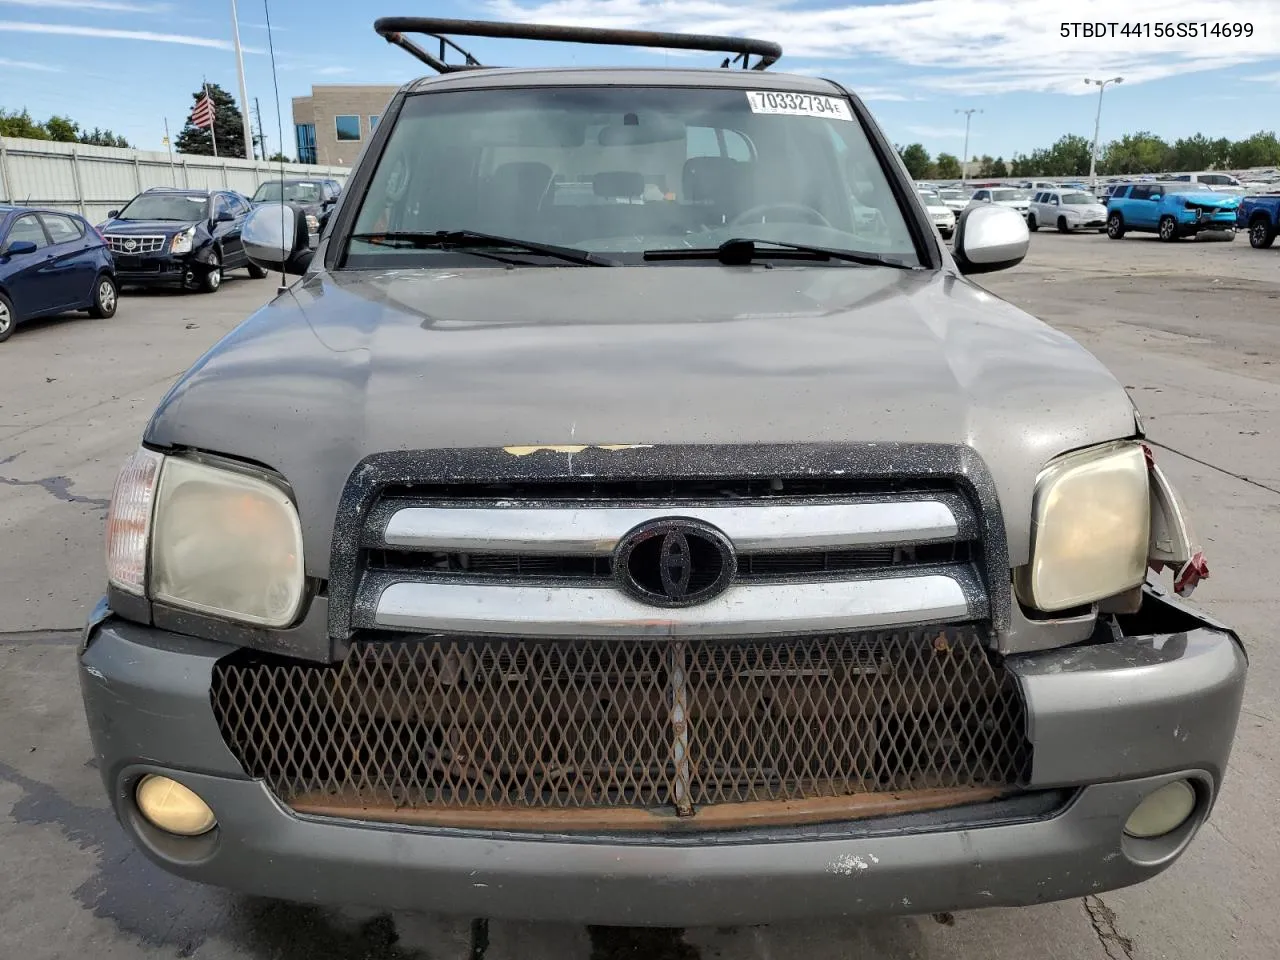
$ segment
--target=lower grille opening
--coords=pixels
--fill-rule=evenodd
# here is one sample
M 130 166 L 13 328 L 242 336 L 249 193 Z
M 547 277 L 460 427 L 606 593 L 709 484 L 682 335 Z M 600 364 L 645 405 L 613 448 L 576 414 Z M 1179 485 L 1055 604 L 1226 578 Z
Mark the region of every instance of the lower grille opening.
M 358 641 L 340 665 L 311 665 L 241 650 L 215 666 L 212 694 L 215 716 L 228 746 L 251 776 L 262 778 L 284 803 L 304 812 L 394 821 L 566 829 L 716 828 L 757 823 L 796 823 L 887 814 L 985 800 L 1008 792 L 1027 777 L 1030 761 L 1023 708 L 1015 685 L 972 627 L 752 641 L 553 641 L 440 638 Z

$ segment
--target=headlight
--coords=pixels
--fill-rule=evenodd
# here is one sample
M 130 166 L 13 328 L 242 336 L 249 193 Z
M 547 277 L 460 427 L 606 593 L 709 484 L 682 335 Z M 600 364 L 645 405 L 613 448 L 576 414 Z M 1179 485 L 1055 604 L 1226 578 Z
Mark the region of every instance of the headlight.
M 191 227 L 186 230 L 175 235 L 171 244 L 171 253 L 178 254 L 188 253 L 192 250 L 195 233 L 195 228 Z
M 255 472 L 184 458 L 166 457 L 141 449 L 122 470 L 109 512 L 107 542 L 109 577 L 116 587 L 166 604 L 260 626 L 283 627 L 295 620 L 304 597 L 302 533 L 296 510 L 287 493 L 265 476 Z
M 1063 456 L 1049 465 L 1038 477 L 1033 501 L 1030 562 L 1014 574 L 1018 597 L 1027 605 L 1046 612 L 1060 611 L 1114 596 L 1141 584 L 1146 575 L 1150 527 L 1149 469 L 1142 449 L 1137 443 L 1123 442 Z

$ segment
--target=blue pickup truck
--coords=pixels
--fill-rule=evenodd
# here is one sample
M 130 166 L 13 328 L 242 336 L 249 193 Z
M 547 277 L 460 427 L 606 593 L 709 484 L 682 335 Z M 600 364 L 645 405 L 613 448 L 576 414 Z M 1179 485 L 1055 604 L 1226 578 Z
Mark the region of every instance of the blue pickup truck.
M 1240 202 L 1239 196 L 1216 193 L 1201 184 L 1148 182 L 1122 185 L 1107 200 L 1108 215 L 1107 232 L 1111 239 L 1121 239 L 1128 231 L 1158 234 L 1161 241 L 1170 242 L 1206 231 L 1226 232 L 1228 239 L 1234 239 Z
M 1280 194 L 1274 195 L 1244 196 L 1238 212 L 1238 228 L 1248 230 L 1251 246 L 1258 249 L 1270 248 L 1280 230 Z

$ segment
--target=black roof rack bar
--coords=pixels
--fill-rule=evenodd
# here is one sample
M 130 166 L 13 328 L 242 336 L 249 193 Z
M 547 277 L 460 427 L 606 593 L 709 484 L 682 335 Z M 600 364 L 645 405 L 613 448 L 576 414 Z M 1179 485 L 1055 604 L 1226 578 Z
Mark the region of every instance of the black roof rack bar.
M 433 34 L 428 34 L 439 41 L 439 56 L 435 56 L 398 32 L 384 31 L 378 31 L 387 41 L 404 49 L 416 58 L 442 74 L 459 70 L 479 68 L 483 66 L 471 53 L 446 37 Z M 464 56 L 464 64 L 450 64 L 446 62 L 446 54 L 449 47 Z
M 721 63 L 722 68 L 741 61 L 744 69 L 764 70 L 778 61 L 782 54 L 781 46 L 773 42 L 740 37 L 518 23 L 419 17 L 384 17 L 375 21 L 374 29 L 388 41 L 404 48 L 418 59 L 442 73 L 483 66 L 444 35 L 451 35 L 665 49 L 692 50 L 736 54 Z M 437 58 L 404 37 L 405 33 L 425 34 L 441 41 L 441 56 Z M 448 64 L 444 62 L 444 42 L 468 57 L 466 64 Z M 749 63 L 752 55 L 759 57 L 754 64 Z

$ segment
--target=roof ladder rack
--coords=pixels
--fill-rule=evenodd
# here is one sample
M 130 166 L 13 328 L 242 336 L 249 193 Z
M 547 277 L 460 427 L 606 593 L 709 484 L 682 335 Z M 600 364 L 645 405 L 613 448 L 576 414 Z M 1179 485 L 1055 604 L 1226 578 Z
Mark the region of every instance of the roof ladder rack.
M 781 46 L 774 42 L 738 37 L 646 31 L 420 17 L 384 17 L 375 21 L 374 30 L 390 43 L 397 45 L 441 74 L 485 67 L 477 59 L 446 35 L 617 46 L 704 51 L 731 54 L 719 65 L 726 69 L 740 63 L 742 69 L 764 70 L 778 61 L 782 54 Z M 404 34 L 421 34 L 439 41 L 439 57 L 407 38 Z M 445 62 L 447 48 L 463 55 L 465 62 L 452 64 Z

